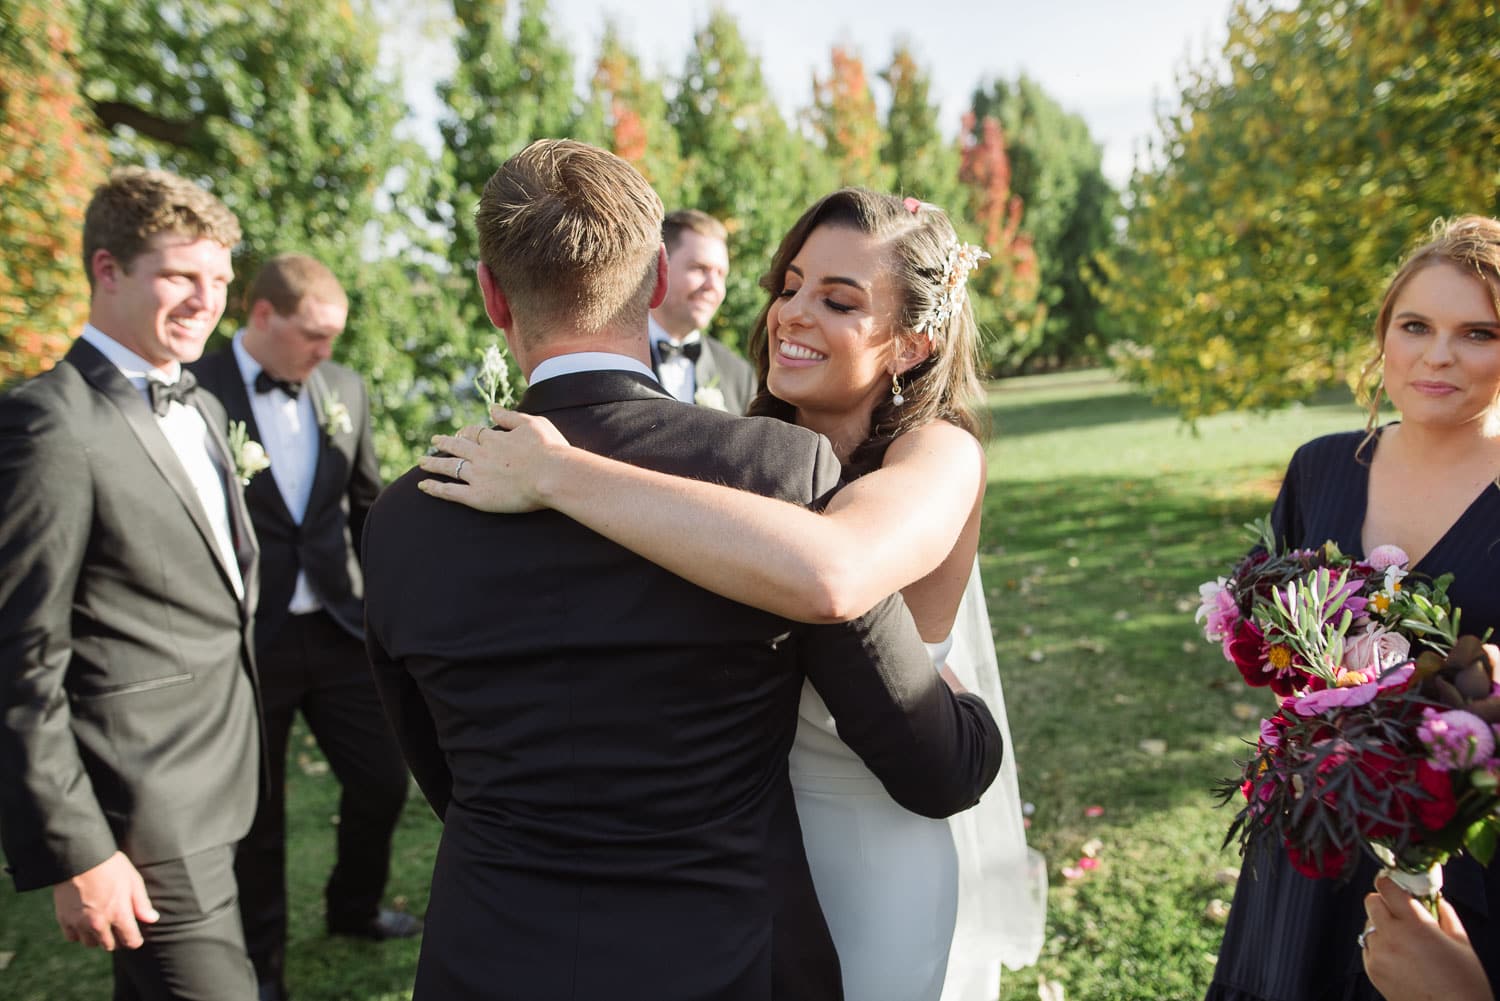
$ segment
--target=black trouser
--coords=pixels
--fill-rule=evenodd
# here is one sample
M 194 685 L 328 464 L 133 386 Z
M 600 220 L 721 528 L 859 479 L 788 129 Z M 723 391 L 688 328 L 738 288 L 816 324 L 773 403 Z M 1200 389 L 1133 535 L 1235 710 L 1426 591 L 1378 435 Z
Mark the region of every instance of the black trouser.
M 257 657 L 264 716 L 270 787 L 263 790 L 253 827 L 240 846 L 235 863 L 246 942 L 260 982 L 283 983 L 287 929 L 287 897 L 285 867 L 285 773 L 290 729 L 295 713 L 300 710 L 341 786 L 336 861 L 325 890 L 325 913 L 329 930 L 357 931 L 376 917 L 387 878 L 392 836 L 407 793 L 409 773 L 379 702 L 363 645 L 322 612 L 290 617 Z
M 223 846 L 190 856 L 138 867 L 150 900 L 160 916 L 155 924 L 140 924 L 145 943 L 137 950 L 118 948 L 113 952 L 114 1001 L 253 1001 L 257 995 L 255 977 L 247 957 L 236 901 L 233 846 Z

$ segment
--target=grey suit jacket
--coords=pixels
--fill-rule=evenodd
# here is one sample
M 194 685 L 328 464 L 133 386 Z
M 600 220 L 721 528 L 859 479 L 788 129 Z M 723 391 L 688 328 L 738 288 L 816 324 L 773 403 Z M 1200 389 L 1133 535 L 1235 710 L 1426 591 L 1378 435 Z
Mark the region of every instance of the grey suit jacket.
M 80 339 L 56 367 L 0 398 L 0 600 L 0 839 L 18 890 L 52 885 L 92 867 L 120 848 L 138 866 L 236 842 L 248 829 L 257 800 L 260 757 L 251 635 L 256 592 L 256 542 L 237 482 L 230 476 L 230 513 L 245 598 L 238 597 L 191 482 L 139 391 L 97 350 Z M 229 461 L 222 409 L 202 391 L 195 398 L 223 463 Z

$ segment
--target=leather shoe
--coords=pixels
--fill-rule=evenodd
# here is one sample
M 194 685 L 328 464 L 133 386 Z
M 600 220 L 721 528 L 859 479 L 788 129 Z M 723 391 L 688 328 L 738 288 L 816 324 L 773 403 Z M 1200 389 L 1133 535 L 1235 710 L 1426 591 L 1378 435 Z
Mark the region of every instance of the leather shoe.
M 382 909 L 367 922 L 357 926 L 329 926 L 329 934 L 363 938 L 379 941 L 415 937 L 421 934 L 423 926 L 419 919 L 408 913 L 386 909 Z
M 279 984 L 273 981 L 267 981 L 258 983 L 258 1001 L 289 1001 L 289 995 Z

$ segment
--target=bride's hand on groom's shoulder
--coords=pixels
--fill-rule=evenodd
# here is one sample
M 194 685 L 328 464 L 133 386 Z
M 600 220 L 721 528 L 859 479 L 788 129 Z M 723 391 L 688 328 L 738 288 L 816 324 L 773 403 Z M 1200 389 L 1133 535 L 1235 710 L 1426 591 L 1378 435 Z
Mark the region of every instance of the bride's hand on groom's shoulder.
M 449 480 L 423 479 L 417 485 L 426 494 L 491 513 L 522 513 L 546 508 L 544 485 L 552 462 L 570 446 L 548 419 L 515 412 L 496 405 L 489 411 L 495 427 L 466 426 L 453 435 L 433 435 L 432 442 L 436 454 L 419 457 L 418 464 L 424 471 L 449 478 Z

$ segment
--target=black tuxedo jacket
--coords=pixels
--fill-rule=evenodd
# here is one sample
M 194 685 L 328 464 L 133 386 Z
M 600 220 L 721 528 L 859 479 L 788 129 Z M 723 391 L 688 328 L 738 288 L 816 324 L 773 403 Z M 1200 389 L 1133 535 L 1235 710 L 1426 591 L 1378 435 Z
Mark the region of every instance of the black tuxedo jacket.
M 19 890 L 59 883 L 121 850 L 138 866 L 239 841 L 250 825 L 256 802 L 260 757 L 251 639 L 257 581 L 255 540 L 236 480 L 227 476 L 230 511 L 245 599 L 237 597 L 192 484 L 140 392 L 97 350 L 80 339 L 56 367 L 0 398 L 0 674 L 0 837 Z M 194 395 L 222 461 L 230 470 L 223 412 L 209 395 Z
M 810 884 L 786 778 L 803 673 L 813 678 L 849 741 L 904 806 L 935 817 L 967 808 L 994 778 L 1002 751 L 993 719 L 979 699 L 952 696 L 935 673 L 899 598 L 846 627 L 800 626 L 701 590 L 554 512 L 496 517 L 422 495 L 415 470 L 392 484 L 372 510 L 365 537 L 369 647 L 381 694 L 417 781 L 446 823 L 434 875 L 415 998 L 768 1000 L 772 995 L 772 918 L 777 912 L 776 974 L 790 998 L 838 997 L 838 968 Z M 789 424 L 681 405 L 643 375 L 598 372 L 557 377 L 530 387 L 520 409 L 548 416 L 574 445 L 668 472 L 712 479 L 802 504 L 822 503 L 838 483 L 839 467 L 825 439 Z
M 712 387 L 722 393 L 726 412 L 743 416 L 756 392 L 756 377 L 753 367 L 743 358 L 721 342 L 706 335 L 700 335 L 703 348 L 694 364 L 695 387 L 699 390 Z M 656 343 L 652 341 L 652 368 L 659 373 L 660 360 L 656 348 Z
M 245 499 L 259 539 L 261 588 L 256 623 L 256 640 L 263 651 L 278 634 L 286 618 L 299 569 L 306 571 L 310 586 L 328 614 L 356 638 L 363 639 L 363 577 L 357 546 L 367 512 L 381 488 L 378 461 L 372 444 L 368 396 L 362 379 L 355 371 L 327 361 L 314 370 L 303 392 L 310 393 L 318 427 L 318 458 L 308 504 L 301 524 L 294 522 L 270 469 L 255 475 L 245 489 Z M 244 421 L 251 439 L 263 442 L 233 350 L 225 349 L 205 357 L 190 367 L 205 388 L 221 401 L 229 421 Z M 329 409 L 333 403 L 342 404 L 349 418 L 348 429 L 330 428 Z

